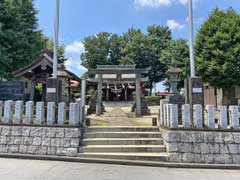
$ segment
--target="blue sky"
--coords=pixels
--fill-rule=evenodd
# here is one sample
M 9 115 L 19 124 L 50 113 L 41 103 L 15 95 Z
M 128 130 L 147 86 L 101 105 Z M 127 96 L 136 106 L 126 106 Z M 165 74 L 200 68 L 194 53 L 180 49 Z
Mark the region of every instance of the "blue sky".
M 157 25 L 167 25 L 172 29 L 173 38 L 188 38 L 188 26 L 187 22 L 188 16 L 188 0 L 60 0 L 60 32 L 59 36 L 61 43 L 66 45 L 66 54 L 69 59 L 66 64 L 67 68 L 80 76 L 86 69 L 80 65 L 80 54 L 85 50 L 81 41 L 87 36 L 96 34 L 96 33 L 104 31 L 121 34 L 132 27 L 139 28 L 143 31 L 146 31 L 147 26 L 156 24 Z M 195 34 L 203 21 L 207 18 L 209 13 L 216 7 L 222 9 L 226 9 L 232 6 L 239 14 L 240 12 L 239 0 L 193 0 L 194 4 L 194 29 Z M 55 10 L 55 0 L 35 0 L 35 5 L 39 12 L 38 16 L 39 22 L 39 28 L 43 30 L 44 34 L 51 38 L 53 37 L 54 31 L 53 27 Z

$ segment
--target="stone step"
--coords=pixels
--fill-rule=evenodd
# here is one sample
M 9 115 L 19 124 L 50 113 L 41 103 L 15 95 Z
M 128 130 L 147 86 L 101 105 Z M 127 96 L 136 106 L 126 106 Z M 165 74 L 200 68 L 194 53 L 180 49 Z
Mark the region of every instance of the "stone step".
M 161 138 L 91 138 L 89 139 L 83 139 L 82 141 L 82 145 L 86 146 L 87 145 L 163 145 L 163 139 Z
M 167 162 L 168 160 L 168 154 L 166 153 L 79 153 L 78 156 L 84 158 L 94 158 L 109 159 L 113 159 L 136 160 L 153 161 L 163 162 Z
M 159 132 L 92 132 L 84 134 L 84 138 L 161 138 L 161 133 Z
M 80 148 L 80 152 L 166 152 L 166 148 L 162 145 L 87 145 L 89 146 L 82 147 Z
M 158 127 L 150 126 L 101 126 L 103 127 L 97 126 L 92 126 L 87 128 L 86 127 L 86 132 L 147 132 L 145 131 L 150 132 L 159 132 L 159 128 Z

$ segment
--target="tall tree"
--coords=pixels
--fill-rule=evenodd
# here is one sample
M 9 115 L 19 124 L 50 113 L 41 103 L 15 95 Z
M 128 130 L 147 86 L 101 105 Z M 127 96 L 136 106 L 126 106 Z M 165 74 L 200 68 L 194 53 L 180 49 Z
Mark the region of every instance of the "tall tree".
M 38 28 L 37 20 L 36 16 L 37 12 L 34 7 L 33 0 L 1 0 L 0 3 L 0 74 L 1 78 L 8 79 L 12 78 L 12 72 L 23 66 L 28 64 L 34 60 L 40 53 L 44 46 L 42 39 L 41 31 Z
M 226 88 L 235 85 L 240 85 L 240 15 L 236 13 L 233 9 L 229 9 L 225 11 L 216 8 L 209 16 L 207 20 L 203 23 L 197 35 L 196 42 L 197 68 L 198 74 L 203 77 L 203 80 L 213 86 L 219 88 Z
M 68 60 L 65 55 L 65 45 L 61 44 L 63 45 L 59 45 L 58 48 L 58 62 L 59 64 L 63 64 L 64 62 Z M 42 37 L 46 48 L 51 52 L 54 53 L 54 44 L 53 40 L 48 38 L 44 36 Z
M 176 40 L 171 40 L 171 41 L 166 49 L 162 51 L 161 57 L 161 61 L 168 65 L 168 67 L 172 65 L 173 66 L 175 66 L 181 69 L 182 71 L 182 73 L 180 75 L 181 82 L 179 84 L 179 88 L 182 88 L 184 84 L 184 79 L 188 78 L 190 73 L 190 69 L 189 49 L 187 43 L 188 42 L 184 39 L 178 39 Z M 166 86 L 169 86 L 168 82 L 167 84 L 166 82 Z
M 81 55 L 82 65 L 86 67 L 87 68 L 96 68 L 98 64 L 99 65 L 103 65 L 108 64 L 109 52 L 109 44 L 110 44 L 109 40 L 111 35 L 110 34 L 110 33 L 105 32 L 101 32 L 96 35 L 90 36 L 85 38 L 83 42 L 86 52 Z

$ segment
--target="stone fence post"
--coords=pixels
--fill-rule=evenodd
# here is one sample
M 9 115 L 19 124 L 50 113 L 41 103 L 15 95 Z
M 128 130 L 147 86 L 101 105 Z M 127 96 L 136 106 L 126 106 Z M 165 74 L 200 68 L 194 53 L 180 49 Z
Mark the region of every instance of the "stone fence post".
M 70 103 L 69 112 L 69 125 L 71 126 L 75 126 L 79 125 L 79 104 L 77 103 Z
M 47 125 L 53 125 L 55 122 L 55 102 L 48 102 L 47 107 Z
M 195 128 L 199 128 L 199 129 L 203 128 L 203 116 L 202 105 L 198 104 L 194 104 L 196 105 L 193 105 L 193 118 L 194 126 Z
M 57 120 L 58 124 L 59 125 L 64 125 L 64 124 L 66 117 L 66 103 L 62 102 L 63 103 L 59 103 L 58 106 L 58 122 Z
M 36 105 L 36 124 L 39 125 L 43 124 L 45 121 L 45 111 L 44 102 L 37 102 Z
M 186 128 L 190 128 L 191 127 L 190 114 L 190 105 L 189 104 L 186 104 L 182 105 L 182 115 L 183 127 Z
M 13 116 L 13 101 L 11 100 L 7 100 L 9 101 L 5 101 L 4 104 L 4 117 L 3 122 L 7 124 L 12 122 Z
M 178 105 L 174 104 L 171 104 L 169 105 L 170 109 L 170 127 L 173 128 L 178 128 Z
M 21 124 L 22 122 L 23 114 L 24 106 L 24 102 L 22 101 L 16 101 L 15 104 L 15 111 L 13 121 L 14 124 Z
M 215 127 L 215 109 L 214 105 L 207 105 L 206 107 L 207 113 L 206 126 L 209 128 L 214 129 Z
M 26 124 L 32 124 L 33 123 L 33 119 L 34 115 L 33 117 L 34 109 L 34 102 L 33 101 L 30 101 L 26 102 L 26 111 L 25 115 L 26 121 L 25 120 Z
M 220 106 L 218 107 L 219 113 L 219 128 L 222 129 L 227 129 L 228 124 L 227 123 L 227 106 Z
M 230 122 L 231 128 L 236 129 L 240 127 L 239 124 L 240 126 L 239 121 L 239 110 L 238 106 L 231 106 L 229 107 L 230 117 Z

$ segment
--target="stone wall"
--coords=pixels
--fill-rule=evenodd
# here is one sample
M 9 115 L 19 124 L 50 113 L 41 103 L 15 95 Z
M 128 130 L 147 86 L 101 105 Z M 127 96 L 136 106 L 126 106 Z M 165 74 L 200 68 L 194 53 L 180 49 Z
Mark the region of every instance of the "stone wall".
M 63 127 L 32 126 L 16 125 L 17 126 L 0 125 L 0 153 L 17 153 L 24 154 L 43 155 L 47 155 L 70 156 L 77 156 L 80 140 L 80 136 L 81 136 L 79 128 L 73 127 L 67 127 L 61 126 Z
M 187 130 L 172 130 L 164 127 L 160 127 L 162 134 L 167 151 L 169 154 L 169 161 L 172 162 L 195 163 L 199 163 L 222 164 L 240 164 L 240 131 L 232 131 L 228 130 L 224 131 L 198 130 L 191 129 Z

